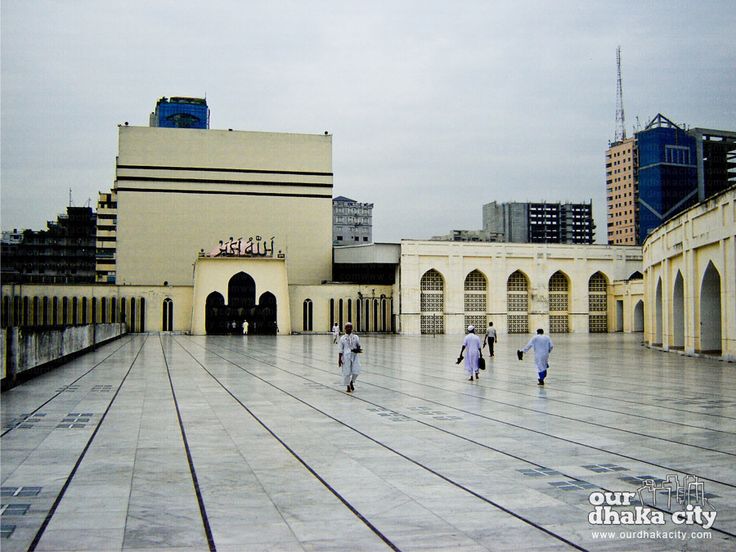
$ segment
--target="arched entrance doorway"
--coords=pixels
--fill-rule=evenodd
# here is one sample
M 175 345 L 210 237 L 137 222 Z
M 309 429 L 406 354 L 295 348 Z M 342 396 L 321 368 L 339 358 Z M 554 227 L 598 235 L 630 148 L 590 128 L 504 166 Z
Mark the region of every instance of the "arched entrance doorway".
M 643 301 L 639 300 L 636 304 L 634 308 L 634 315 L 633 332 L 644 332 L 644 314 Z
M 716 354 L 720 354 L 722 350 L 721 305 L 721 279 L 719 273 L 710 261 L 704 273 L 701 287 L 700 310 L 700 336 L 701 352 L 707 352 Z
M 205 310 L 205 330 L 208 335 L 223 335 L 227 333 L 228 327 L 228 323 L 227 310 L 223 296 L 217 292 L 212 292 L 207 296 Z
M 250 275 L 243 272 L 239 272 L 230 279 L 228 285 L 228 301 L 227 306 L 228 310 L 227 329 L 227 333 L 234 334 L 243 334 L 243 322 L 248 320 L 248 333 L 251 334 L 251 326 L 253 323 L 253 309 L 255 306 L 255 291 L 256 287 L 254 279 Z
M 276 335 L 278 330 L 277 325 L 277 304 L 276 297 L 270 292 L 265 292 L 259 298 L 258 305 L 252 308 L 250 313 L 248 334 L 263 335 Z

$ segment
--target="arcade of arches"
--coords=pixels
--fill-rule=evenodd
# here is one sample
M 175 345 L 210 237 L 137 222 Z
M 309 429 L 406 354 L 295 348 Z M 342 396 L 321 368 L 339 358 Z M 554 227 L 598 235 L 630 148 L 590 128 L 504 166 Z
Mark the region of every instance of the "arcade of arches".
M 736 213 L 736 186 L 709 200 L 693 207 L 656 229 L 648 238 L 643 247 L 643 262 L 645 278 L 645 293 L 644 310 L 645 341 L 651 346 L 669 350 L 715 355 L 727 360 L 736 361 L 736 281 L 733 276 L 736 272 L 736 237 L 734 233 Z
M 438 334 L 445 333 L 445 283 L 442 274 L 431 268 L 422 275 L 420 283 L 421 334 Z M 498 325 L 498 319 L 503 319 L 505 314 L 506 329 L 507 333 L 529 333 L 530 317 L 531 291 L 529 278 L 522 270 L 516 270 L 506 279 L 506 312 L 495 316 Z M 482 272 L 476 269 L 470 272 L 464 280 L 464 298 L 463 325 L 467 327 L 471 324 L 479 328 L 485 327 L 495 317 L 487 312 L 488 296 L 488 280 Z M 548 293 L 545 301 L 549 306 L 547 317 L 549 332 L 554 333 L 569 333 L 570 280 L 563 271 L 558 270 L 549 279 L 547 287 Z M 595 272 L 587 281 L 588 297 L 588 332 L 593 333 L 608 332 L 608 280 L 601 272 Z

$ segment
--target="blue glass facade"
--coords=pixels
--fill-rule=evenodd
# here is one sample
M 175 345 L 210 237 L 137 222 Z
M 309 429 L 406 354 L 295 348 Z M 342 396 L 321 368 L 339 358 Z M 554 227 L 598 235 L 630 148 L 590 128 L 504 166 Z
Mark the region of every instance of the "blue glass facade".
M 205 129 L 209 129 L 209 109 L 205 99 L 176 97 L 168 98 L 165 97 L 158 100 L 155 111 L 152 115 L 151 120 L 151 126 L 170 128 L 184 128 Z
M 649 233 L 663 222 L 697 202 L 697 164 L 694 138 L 678 127 L 655 127 L 640 132 L 636 135 L 639 159 L 638 188 L 639 193 L 640 243 L 643 243 Z

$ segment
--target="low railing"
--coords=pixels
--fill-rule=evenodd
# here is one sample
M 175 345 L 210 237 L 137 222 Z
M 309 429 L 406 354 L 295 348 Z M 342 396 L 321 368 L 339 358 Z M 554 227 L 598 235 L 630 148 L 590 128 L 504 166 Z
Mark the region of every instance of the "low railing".
M 122 336 L 127 332 L 125 324 L 121 323 L 43 328 L 8 327 L 2 330 L 0 348 L 3 352 L 2 373 L 2 390 L 8 389 L 34 376 L 44 372 L 98 345 Z

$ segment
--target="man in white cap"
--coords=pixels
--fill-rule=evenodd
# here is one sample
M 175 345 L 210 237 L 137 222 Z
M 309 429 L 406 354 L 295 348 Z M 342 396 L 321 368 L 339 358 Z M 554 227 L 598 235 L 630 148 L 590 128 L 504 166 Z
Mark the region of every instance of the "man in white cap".
M 469 333 L 465 336 L 457 364 L 463 359 L 463 352 L 467 350 L 467 354 L 465 357 L 465 363 L 464 365 L 466 373 L 469 377 L 469 381 L 473 381 L 474 377 L 477 381 L 479 374 L 479 360 L 482 356 L 481 349 L 481 340 L 475 333 L 475 328 L 473 325 L 469 325 L 467 329 Z
M 346 387 L 346 392 L 351 393 L 354 389 L 354 384 L 361 369 L 360 363 L 358 359 L 358 354 L 362 351 L 359 338 L 353 331 L 353 326 L 351 322 L 347 322 L 344 327 L 345 333 L 340 337 L 338 347 L 338 365 L 342 371 L 343 383 Z

